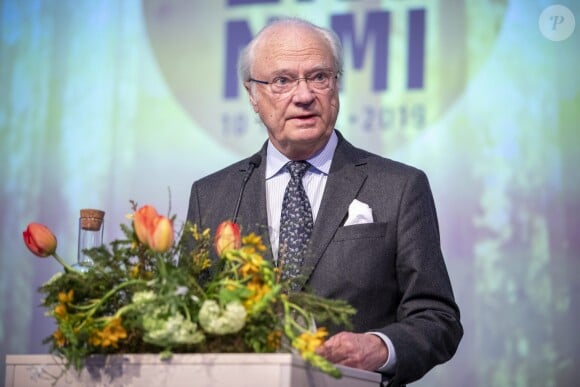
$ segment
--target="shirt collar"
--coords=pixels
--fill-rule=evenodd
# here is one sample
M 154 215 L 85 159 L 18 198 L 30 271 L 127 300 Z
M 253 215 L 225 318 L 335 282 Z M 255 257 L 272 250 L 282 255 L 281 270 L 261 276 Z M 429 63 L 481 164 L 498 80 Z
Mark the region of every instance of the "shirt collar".
M 319 171 L 326 175 L 328 175 L 330 169 L 332 158 L 338 142 L 338 138 L 334 130 L 329 140 L 323 148 L 310 159 L 306 160 Z M 279 173 L 290 160 L 273 146 L 270 140 L 268 140 L 266 162 L 266 179 L 269 179 Z

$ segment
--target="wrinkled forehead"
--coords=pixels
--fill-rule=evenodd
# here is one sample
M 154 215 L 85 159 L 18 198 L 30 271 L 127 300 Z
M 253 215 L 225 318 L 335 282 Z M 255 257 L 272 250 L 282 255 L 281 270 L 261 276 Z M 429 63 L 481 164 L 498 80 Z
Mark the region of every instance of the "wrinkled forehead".
M 256 45 L 254 52 L 253 68 L 257 70 L 265 69 L 272 70 L 276 70 L 275 66 L 290 66 L 294 65 L 301 67 L 309 65 L 325 67 L 333 67 L 333 59 L 331 47 L 323 35 L 319 31 L 303 26 L 283 25 L 281 26 L 273 26 L 265 30 Z

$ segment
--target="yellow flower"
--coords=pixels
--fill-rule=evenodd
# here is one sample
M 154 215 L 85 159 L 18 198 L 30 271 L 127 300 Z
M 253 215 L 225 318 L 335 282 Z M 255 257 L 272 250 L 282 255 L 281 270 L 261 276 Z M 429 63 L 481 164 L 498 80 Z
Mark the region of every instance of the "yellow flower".
M 62 347 L 65 345 L 66 341 L 64 335 L 60 330 L 61 329 L 57 329 L 52 335 L 53 337 L 56 341 L 58 347 Z
M 250 233 L 242 238 L 242 244 L 245 245 L 254 247 L 257 251 L 265 252 L 266 248 L 262 241 L 261 236 L 257 235 L 254 233 Z
M 153 273 L 150 271 L 144 271 L 141 275 L 141 270 L 139 265 L 133 265 L 130 270 L 129 273 L 130 278 L 135 279 L 140 278 L 144 279 L 149 280 L 153 278 Z
M 292 344 L 303 356 L 308 354 L 312 354 L 318 347 L 324 343 L 324 338 L 329 334 L 325 328 L 319 328 L 315 333 L 308 331 L 304 332 L 297 338 L 293 340 Z
M 199 269 L 200 270 L 204 270 L 210 267 L 211 267 L 211 261 L 208 257 L 205 251 L 197 255 L 194 251 L 191 253 L 192 259 L 195 267 Z
M 210 229 L 208 228 L 204 229 L 200 234 L 196 223 L 188 228 L 189 232 L 191 232 L 192 236 L 193 236 L 194 240 L 199 241 L 208 238 L 210 234 Z
M 113 317 L 107 324 L 101 332 L 97 330 L 93 332 L 89 340 L 90 344 L 94 346 L 100 346 L 104 348 L 111 346 L 117 349 L 118 345 L 118 341 L 127 337 L 127 333 L 125 329 L 122 325 L 120 317 Z
M 62 304 L 68 304 L 72 303 L 74 296 L 74 290 L 71 289 L 70 291 L 66 293 L 61 291 L 61 292 L 58 293 L 58 301 Z
M 276 351 L 280 348 L 282 332 L 278 330 L 270 332 L 269 332 L 267 336 L 267 340 L 266 344 L 268 348 L 272 351 Z
M 108 324 L 103 331 L 107 335 L 113 339 L 111 340 L 118 341 L 119 339 L 123 339 L 127 337 L 127 333 L 122 324 L 121 317 L 115 317 Z
M 93 346 L 100 346 L 102 341 L 101 336 L 101 332 L 97 330 L 96 330 L 92 332 L 90 337 L 89 338 L 89 344 Z
M 139 277 L 139 265 L 133 265 L 130 270 L 130 278 L 132 278 L 134 279 Z
M 260 268 L 264 265 L 264 260 L 262 256 L 256 254 L 252 254 L 247 257 L 247 261 L 243 264 L 239 271 L 243 277 L 248 277 L 252 275 L 260 272 Z
M 67 315 L 67 309 L 65 304 L 59 303 L 54 309 L 54 314 L 59 318 L 64 319 Z
M 270 292 L 271 288 L 267 285 L 258 280 L 250 281 L 246 286 L 248 290 L 252 291 L 252 295 L 244 301 L 244 307 L 248 310 L 252 309 L 253 306 L 261 300 L 264 296 Z

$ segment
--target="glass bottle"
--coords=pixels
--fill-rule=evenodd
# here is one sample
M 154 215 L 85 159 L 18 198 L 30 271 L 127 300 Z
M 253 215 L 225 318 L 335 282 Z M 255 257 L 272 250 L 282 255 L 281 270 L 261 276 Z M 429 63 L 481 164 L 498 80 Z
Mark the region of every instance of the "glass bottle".
M 101 246 L 103 242 L 104 218 L 105 212 L 100 210 L 92 209 L 81 209 L 80 211 L 78 241 L 78 249 L 77 268 L 86 269 L 93 265 L 93 261 L 85 252 L 86 250 Z

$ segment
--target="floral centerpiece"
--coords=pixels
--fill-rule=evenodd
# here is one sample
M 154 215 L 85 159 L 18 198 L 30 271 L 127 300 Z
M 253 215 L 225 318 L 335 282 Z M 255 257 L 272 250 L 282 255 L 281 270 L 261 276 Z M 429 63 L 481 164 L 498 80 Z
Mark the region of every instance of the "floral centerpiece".
M 288 351 L 299 353 L 310 364 L 335 377 L 341 376 L 338 369 L 316 353 L 316 348 L 322 344 L 328 333 L 324 327 L 315 327 L 315 321 L 348 326 L 354 309 L 342 301 L 324 299 L 306 292 L 290 292 L 290 280 L 281 280 L 280 270 L 262 257 L 265 247 L 259 235 L 251 234 L 243 236 L 238 225 L 230 221 L 223 222 L 212 237 L 209 229 L 201 230 L 186 222 L 177 238 L 174 231 L 175 217 L 169 218 L 161 215 L 151 206 L 138 207 L 132 202 L 131 225 L 120 225 L 125 238 L 85 251 L 93 263 L 82 272 L 69 265 L 56 253 L 57 239 L 46 226 L 32 222 L 23 233 L 24 241 L 31 252 L 40 257 L 52 256 L 65 268 L 38 289 L 45 297 L 42 304 L 56 323 L 57 330 L 45 340 L 51 352 L 64 358 L 66 367 L 81 370 L 87 357 L 95 354 L 158 353 L 165 359 L 174 353 L 239 352 L 266 353 Z

